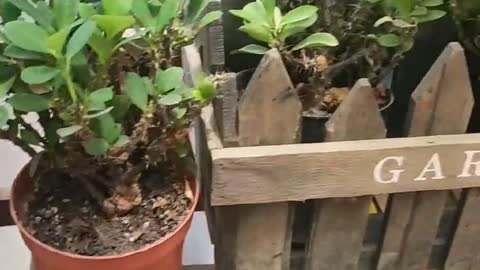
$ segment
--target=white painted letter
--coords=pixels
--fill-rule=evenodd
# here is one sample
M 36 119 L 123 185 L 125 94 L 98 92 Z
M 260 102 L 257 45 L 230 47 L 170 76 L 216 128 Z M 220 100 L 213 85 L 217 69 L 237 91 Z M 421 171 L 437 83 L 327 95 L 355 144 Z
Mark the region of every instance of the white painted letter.
M 396 162 L 398 166 L 402 166 L 403 164 L 403 157 L 386 157 L 377 164 L 374 170 L 374 175 L 375 181 L 379 182 L 380 183 L 391 183 L 398 182 L 399 180 L 400 175 L 404 170 L 400 169 L 396 170 L 392 170 L 388 171 L 392 174 L 392 178 L 388 180 L 383 180 L 382 177 L 382 169 L 384 165 L 388 160 L 392 160 Z
M 423 170 L 418 177 L 413 180 L 416 181 L 424 181 L 428 179 L 425 176 L 425 174 L 431 172 L 435 175 L 432 179 L 444 179 L 445 177 L 443 174 L 442 167 L 441 169 L 441 164 L 438 153 L 434 153 L 436 154 L 433 154 L 430 160 L 424 168 Z
M 480 151 L 465 151 L 466 159 L 464 163 L 464 165 L 463 170 L 461 174 L 456 177 L 460 177 L 459 178 L 471 177 L 470 170 L 473 165 L 475 168 L 475 176 L 480 176 L 480 161 L 476 161 L 476 162 L 473 161 L 474 155 L 480 153 Z

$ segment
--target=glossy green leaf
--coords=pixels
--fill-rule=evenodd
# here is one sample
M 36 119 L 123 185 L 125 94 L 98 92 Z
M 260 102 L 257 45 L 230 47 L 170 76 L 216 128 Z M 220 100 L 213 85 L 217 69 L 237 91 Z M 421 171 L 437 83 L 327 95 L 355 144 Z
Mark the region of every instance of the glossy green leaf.
M 61 72 L 57 68 L 46 66 L 33 66 L 27 68 L 23 70 L 21 74 L 21 78 L 25 83 L 32 84 L 41 84 L 47 82 L 51 80 Z
M 280 9 L 281 8 L 275 7 L 274 12 L 273 20 L 274 24 L 274 28 L 276 29 L 280 29 L 283 16 L 282 18 L 282 13 Z
M 11 3 L 5 0 L 1 1 L 0 2 L 0 18 L 1 16 L 3 22 L 6 23 L 15 20 L 20 16 L 22 11 L 14 5 Z
M 164 28 L 176 17 L 179 10 L 179 5 L 182 1 L 174 0 L 163 0 L 163 4 L 157 17 L 157 21 L 156 25 L 158 31 L 163 31 Z
M 271 25 L 267 20 L 264 8 L 261 6 L 256 2 L 252 2 L 244 6 L 245 7 L 241 10 L 230 10 L 229 12 L 234 15 L 242 19 L 247 22 L 252 23 L 262 24 L 266 26 L 273 26 L 273 21 Z
M 316 22 L 318 18 L 318 14 L 315 14 L 315 15 L 307 19 L 298 22 L 285 25 L 279 36 L 279 37 L 281 41 L 285 41 L 287 38 L 292 36 L 296 34 L 304 32 L 307 28 L 311 26 Z
M 148 27 L 154 27 L 156 23 L 156 22 L 149 8 L 148 3 L 147 1 L 143 0 L 134 0 L 132 6 L 132 12 L 135 16 L 141 22 L 143 26 Z
M 93 16 L 98 14 L 97 10 L 95 8 L 92 4 L 82 3 L 80 3 L 79 8 L 79 13 L 80 17 L 84 19 L 88 19 Z
M 416 24 L 412 24 L 406 21 L 400 19 L 396 19 L 392 21 L 392 24 L 397 27 L 402 28 L 407 28 L 416 27 Z
M 106 15 L 124 16 L 125 15 L 129 14 L 130 11 L 132 7 L 133 0 L 102 0 L 103 8 L 104 11 Z M 136 1 L 144 1 L 142 0 L 134 0 Z
M 22 21 L 13 21 L 8 23 L 4 27 L 4 33 L 7 37 L 12 43 L 14 45 L 25 50 L 43 53 L 49 53 L 48 44 L 48 36 L 47 32 L 37 25 L 28 22 Z
M 185 22 L 188 24 L 193 24 L 199 20 L 201 15 L 203 14 L 208 5 L 212 0 L 190 0 L 187 7 L 186 14 Z
M 313 16 L 317 13 L 318 9 L 316 6 L 308 5 L 303 5 L 292 10 L 285 15 L 282 19 L 282 25 L 285 25 L 305 20 Z
M 125 135 L 121 135 L 118 139 L 114 144 L 113 146 L 119 148 L 124 146 L 129 143 L 130 139 L 129 137 Z
M 159 92 L 160 93 L 164 93 L 183 85 L 183 81 L 184 73 L 183 69 L 178 67 L 172 67 L 166 70 L 162 70 L 158 71 L 156 75 L 155 84 Z
M 381 35 L 378 37 L 378 41 L 381 46 L 388 47 L 396 47 L 400 45 L 401 43 L 400 38 L 398 35 L 392 34 L 384 34 L 386 35 Z
M 147 109 L 148 99 L 148 93 L 143 80 L 138 74 L 134 73 L 128 73 L 126 79 L 125 86 L 126 84 L 126 92 L 132 103 L 142 110 L 144 111 Z
M 40 25 L 44 27 L 49 31 L 54 31 L 53 24 L 54 16 L 52 12 L 44 2 L 38 2 L 36 6 L 32 4 L 29 0 L 10 0 L 8 1 L 26 13 L 30 16 Z
M 273 20 L 274 12 L 274 10 L 276 6 L 275 0 L 258 0 L 256 1 L 260 1 L 262 4 L 268 19 L 269 21 Z
M 172 93 L 170 93 L 160 98 L 158 102 L 163 105 L 169 106 L 178 104 L 179 103 L 182 101 L 182 97 L 180 95 Z
M 99 137 L 104 138 L 109 144 L 113 144 L 116 140 L 117 141 L 121 134 L 121 126 L 115 122 L 115 120 L 111 114 L 104 114 L 95 118 L 91 119 L 90 123 L 90 127 L 95 133 Z
M 62 138 L 70 136 L 81 130 L 83 127 L 79 125 L 72 125 L 74 126 L 64 127 L 66 128 L 61 128 L 56 131 L 57 135 Z
M 114 39 L 118 34 L 122 34 L 126 29 L 132 26 L 135 22 L 135 18 L 132 16 L 127 16 L 105 15 L 95 15 L 90 18 L 95 21 L 100 29 L 101 29 L 105 32 L 108 39 Z
M 391 0 L 390 2 L 392 3 L 395 8 L 399 11 L 401 15 L 405 16 L 409 14 L 413 9 L 414 1 L 410 0 Z
M 215 86 L 212 81 L 211 81 L 204 76 L 201 76 L 197 84 L 193 93 L 194 98 L 198 101 L 205 103 L 209 102 L 214 99 L 217 95 L 217 90 Z
M 439 19 L 443 17 L 447 14 L 446 11 L 442 10 L 428 10 L 427 14 L 424 16 L 417 17 L 417 22 L 422 23 L 433 21 Z
M 311 35 L 305 39 L 295 46 L 292 50 L 299 50 L 304 48 L 321 47 L 334 47 L 338 45 L 339 43 L 337 39 L 331 34 L 327 33 L 316 33 Z
M 260 41 L 264 42 L 269 43 L 273 40 L 273 36 L 269 29 L 264 26 L 261 25 L 256 23 L 251 23 L 243 25 L 238 29 L 243 32 L 244 32 L 254 39 Z
M 427 15 L 428 11 L 428 9 L 426 7 L 422 6 L 416 6 L 410 14 L 410 16 L 422 16 Z
M 24 93 L 17 93 L 12 96 L 9 100 L 9 104 L 16 110 L 24 112 L 38 112 L 46 110 L 50 107 L 50 101 L 46 97 L 34 94 Z
M 108 142 L 104 139 L 100 138 L 92 138 L 84 144 L 84 148 L 86 152 L 90 155 L 94 156 L 98 156 L 106 154 L 108 151 L 110 146 Z
M 144 77 L 143 79 L 146 90 L 149 95 L 155 96 L 156 94 L 156 90 L 151 79 L 147 77 Z
M 378 27 L 388 22 L 392 22 L 393 20 L 393 18 L 389 16 L 385 16 L 379 19 L 374 23 L 374 27 Z
M 2 71 L 2 74 L 0 84 L 0 99 L 6 95 L 11 89 L 14 84 L 15 81 L 18 75 L 13 72 L 3 73 L 5 71 Z
M 198 25 L 198 29 L 201 29 L 214 22 L 220 20 L 223 14 L 223 12 L 221 11 L 213 11 L 211 12 L 206 14 L 200 21 Z
M 424 0 L 422 4 L 424 5 L 422 6 L 430 7 L 434 7 L 439 6 L 444 4 L 444 0 Z
M 270 49 L 259 45 L 253 44 L 249 44 L 251 45 L 247 45 L 237 50 L 237 52 L 247 53 L 252 54 L 263 55 Z
M 109 107 L 107 108 L 102 110 L 98 112 L 92 114 L 88 114 L 84 116 L 84 119 L 92 119 L 97 118 L 101 116 L 105 115 L 109 113 L 113 110 L 113 107 Z
M 110 88 L 104 88 L 93 91 L 95 92 L 90 93 L 89 98 L 92 101 L 96 103 L 104 103 L 111 100 L 113 97 L 113 91 L 112 87 L 108 87 Z
M 30 60 L 42 60 L 46 58 L 46 55 L 35 52 L 22 49 L 13 45 L 8 45 L 5 49 L 3 53 L 4 55 L 5 56 L 17 59 Z
M 77 16 L 79 4 L 79 0 L 54 0 L 53 3 L 53 11 L 55 16 L 56 24 L 58 29 L 61 29 L 68 26 L 74 22 Z
M 130 98 L 128 96 L 124 95 L 115 95 L 110 103 L 112 107 L 114 107 L 111 113 L 114 118 L 116 122 L 121 122 L 123 121 L 125 116 L 130 108 L 131 104 Z
M 99 58 L 99 62 L 104 65 L 108 63 L 112 57 L 112 53 L 114 53 L 115 44 L 114 41 L 108 39 L 102 36 L 101 34 L 97 33 L 93 33 L 89 41 L 89 43 L 90 47 L 94 50 L 98 57 Z
M 54 34 L 49 37 L 47 41 L 48 47 L 53 53 L 54 55 L 58 56 L 62 55 L 63 49 L 65 45 L 68 36 L 70 32 L 70 29 L 71 28 L 67 27 Z
M 96 24 L 91 21 L 87 21 L 84 23 L 74 32 L 67 45 L 66 54 L 67 58 L 71 58 L 84 48 L 87 43 L 89 42 L 90 38 L 96 29 Z

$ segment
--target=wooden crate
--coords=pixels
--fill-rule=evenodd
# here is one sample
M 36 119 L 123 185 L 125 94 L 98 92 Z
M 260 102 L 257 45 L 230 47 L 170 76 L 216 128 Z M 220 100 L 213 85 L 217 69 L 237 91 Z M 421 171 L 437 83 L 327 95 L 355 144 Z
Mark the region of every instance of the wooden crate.
M 216 270 L 283 270 L 294 269 L 317 270 L 353 270 L 357 269 L 398 270 L 449 269 L 455 270 L 480 269 L 480 215 L 474 209 L 480 202 L 480 146 L 480 134 L 465 134 L 474 102 L 463 48 L 457 43 L 450 43 L 411 96 L 407 123 L 403 138 L 385 139 L 386 129 L 368 80 L 360 79 L 326 125 L 326 143 L 299 144 L 302 107 L 278 52 L 272 49 L 264 57 L 243 94 L 239 97 L 234 74 L 226 74 L 222 98 L 203 111 L 202 118 L 195 126 L 195 151 L 200 163 L 200 177 L 203 181 L 212 239 L 216 247 Z M 303 249 L 292 244 L 294 205 L 305 202 L 311 204 L 313 208 Z M 388 194 L 386 214 L 369 215 L 369 211 L 372 195 Z

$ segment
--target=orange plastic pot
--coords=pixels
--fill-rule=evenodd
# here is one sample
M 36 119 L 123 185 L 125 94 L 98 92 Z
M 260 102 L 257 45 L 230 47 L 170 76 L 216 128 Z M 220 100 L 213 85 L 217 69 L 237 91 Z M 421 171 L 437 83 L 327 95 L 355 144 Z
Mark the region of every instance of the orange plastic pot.
M 13 184 L 10 205 L 12 216 L 26 244 L 32 253 L 33 262 L 36 270 L 181 270 L 182 266 L 182 262 L 183 244 L 192 221 L 194 210 L 199 198 L 199 188 L 196 181 L 191 181 L 192 189 L 195 191 L 194 204 L 187 216 L 187 217 L 175 231 L 161 239 L 137 251 L 116 256 L 107 256 L 91 257 L 72 254 L 60 251 L 45 244 L 34 238 L 22 225 L 22 220 L 26 211 L 28 202 L 32 195 L 34 185 L 32 180 L 28 175 L 28 164 L 18 175 Z

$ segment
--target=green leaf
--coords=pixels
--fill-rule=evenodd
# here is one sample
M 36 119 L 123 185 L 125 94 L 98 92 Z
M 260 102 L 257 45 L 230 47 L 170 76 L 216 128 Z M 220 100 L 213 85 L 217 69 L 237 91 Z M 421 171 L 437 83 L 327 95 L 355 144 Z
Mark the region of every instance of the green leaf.
M 130 139 L 129 137 L 125 135 L 121 135 L 118 139 L 114 144 L 113 146 L 119 148 L 124 146 L 129 143 Z
M 396 47 L 400 45 L 401 43 L 400 38 L 398 35 L 392 34 L 386 34 L 378 37 L 378 41 L 381 46 L 388 47 Z
M 311 26 L 316 22 L 318 18 L 318 14 L 315 14 L 315 15 L 307 19 L 294 23 L 286 25 L 279 35 L 280 41 L 284 41 L 289 37 L 298 33 L 304 32 L 307 28 Z
M 70 136 L 81 130 L 83 127 L 79 125 L 72 125 L 74 126 L 64 127 L 66 128 L 61 128 L 56 131 L 57 135 L 62 138 Z
M 48 45 L 47 40 L 48 40 L 48 36 L 47 32 L 40 27 L 32 23 L 27 22 L 23 21 L 14 21 L 7 23 L 4 27 L 4 33 L 7 37 L 12 43 L 14 45 L 25 50 L 43 53 L 49 53 Z
M 4 0 L 0 2 L 0 18 L 1 16 L 3 22 L 6 23 L 17 19 L 21 14 L 21 10 L 9 2 Z M 1 128 L 1 124 L 0 126 Z
M 51 80 L 52 79 L 61 72 L 57 68 L 46 66 L 33 66 L 27 68 L 22 71 L 21 75 L 21 79 L 26 83 L 35 85 L 36 84 L 41 84 Z
M 112 144 L 117 141 L 121 133 L 121 126 L 115 122 L 114 117 L 110 114 L 104 114 L 95 118 L 91 119 L 90 124 L 91 129 L 95 132 L 96 135 L 107 140 L 108 143 Z
M 171 111 L 173 111 L 177 119 L 180 119 L 184 117 L 187 112 L 187 109 L 183 107 L 176 107 Z
M 414 1 L 410 0 L 393 0 L 391 1 L 395 8 L 397 8 L 401 15 L 405 16 L 409 14 L 412 10 L 413 9 Z
M 134 0 L 106 0 L 102 0 L 103 8 L 104 11 L 106 15 L 124 16 L 125 15 L 129 14 L 130 11 L 132 7 L 132 3 Z M 134 1 L 144 1 L 142 0 L 136 0 Z
M 71 29 L 67 27 L 54 34 L 49 37 L 47 41 L 48 47 L 53 53 L 55 55 L 58 57 L 62 54 L 66 41 Z
M 7 123 L 9 119 L 9 113 L 8 109 L 4 106 L 0 106 L 0 129 L 2 129 Z
M 217 90 L 213 82 L 204 76 L 201 76 L 198 81 L 195 90 L 193 91 L 193 95 L 196 100 L 205 103 L 209 102 L 214 99 L 217 95 Z
M 428 11 L 428 9 L 426 7 L 422 6 L 415 6 L 414 10 L 410 13 L 410 16 L 422 16 L 427 15 Z
M 276 29 L 280 29 L 281 28 L 282 14 L 282 13 L 280 9 L 281 8 L 275 7 L 274 12 L 273 21 L 275 30 Z
M 124 31 L 135 23 L 135 18 L 132 16 L 127 16 L 105 15 L 95 15 L 90 18 L 95 21 L 100 29 L 102 29 L 106 34 L 108 39 L 113 39 L 119 34 L 123 33 Z
M 332 35 L 328 33 L 316 33 L 311 35 L 302 41 L 298 44 L 292 49 L 293 51 L 298 50 L 305 48 L 318 47 L 334 47 L 338 45 L 339 43 L 337 39 Z
M 83 145 L 86 152 L 90 155 L 94 156 L 98 156 L 103 155 L 107 153 L 110 146 L 108 142 L 104 139 L 98 138 L 92 138 L 87 142 Z
M 74 22 L 77 16 L 78 9 L 79 5 L 79 0 L 54 0 L 53 5 L 53 11 L 55 16 L 56 24 L 58 29 L 61 29 L 68 26 Z
M 172 93 L 170 93 L 160 98 L 158 102 L 163 105 L 169 106 L 178 104 L 179 103 L 182 101 L 182 97 L 180 95 Z
M 123 121 L 125 116 L 130 108 L 131 104 L 130 98 L 128 96 L 124 95 L 118 95 L 114 96 L 111 102 L 111 106 L 114 107 L 111 113 L 114 118 L 116 122 L 121 122 Z
M 148 27 L 154 27 L 156 23 L 156 22 L 149 8 L 147 1 L 143 0 L 134 0 L 133 3 L 132 8 L 132 12 L 135 16 L 142 24 L 143 26 Z
M 245 46 L 237 50 L 239 52 L 247 53 L 252 54 L 263 55 L 270 49 L 259 45 L 254 44 L 250 44 L 250 45 Z
M 156 91 L 152 81 L 150 78 L 146 77 L 143 78 L 145 87 L 148 94 L 154 96 L 156 95 Z
M 239 30 L 248 34 L 248 35 L 256 40 L 268 43 L 270 43 L 273 39 L 272 33 L 266 27 L 256 23 L 248 23 L 250 24 L 246 24 L 239 28 Z
M 384 24 L 385 23 L 394 21 L 393 20 L 393 18 L 389 16 L 385 16 L 379 19 L 374 23 L 374 27 L 378 27 Z
M 186 24 L 193 24 L 198 21 L 198 20 L 203 13 L 207 7 L 208 5 L 212 0 L 190 0 L 188 3 L 185 20 Z
M 163 4 L 157 17 L 157 21 L 156 25 L 158 31 L 163 31 L 166 26 L 176 17 L 179 10 L 179 5 L 181 1 L 175 0 L 163 0 Z
M 439 19 L 443 17 L 447 14 L 446 11 L 440 10 L 428 10 L 427 14 L 425 16 L 421 16 L 416 18 L 418 23 L 423 23 L 433 21 Z
M 75 55 L 82 49 L 83 49 L 96 29 L 96 25 L 95 23 L 91 21 L 86 21 L 88 22 L 83 23 L 73 34 L 67 45 L 66 54 L 67 58 L 71 58 Z
M 50 9 L 42 2 L 37 3 L 37 6 L 34 6 L 30 1 L 26 0 L 9 0 L 10 4 L 11 3 L 26 13 L 34 19 L 40 25 L 44 27 L 49 31 L 54 31 L 53 26 L 53 22 L 54 16 Z
M 269 21 L 273 20 L 274 14 L 274 10 L 276 5 L 275 0 L 259 0 L 263 5 L 265 12 Z
M 79 8 L 79 13 L 80 17 L 84 19 L 88 19 L 93 16 L 98 14 L 97 10 L 95 8 L 92 4 L 82 3 L 80 3 Z
M 147 109 L 148 99 L 148 93 L 143 80 L 138 74 L 134 73 L 128 73 L 126 79 L 126 92 L 132 103 L 142 110 L 144 111 Z
M 15 81 L 17 78 L 16 74 L 15 76 L 14 74 L 13 76 L 3 81 L 0 81 L 0 99 L 2 99 L 10 90 L 15 82 Z
M 22 49 L 13 45 L 8 45 L 5 49 L 3 53 L 5 56 L 17 59 L 30 60 L 44 60 L 46 56 L 42 54 Z
M 100 34 L 98 33 L 94 33 L 91 37 L 89 41 L 89 45 L 95 52 L 98 56 L 99 60 L 102 65 L 108 64 L 114 52 L 115 45 L 114 41 L 108 39 L 104 37 Z
M 266 17 L 265 11 L 263 7 L 258 4 L 257 2 L 253 2 L 243 6 L 245 7 L 241 10 L 230 10 L 229 12 L 235 16 L 236 16 L 250 23 L 254 23 L 261 24 L 267 26 L 273 26 L 273 22 L 269 23 Z
M 282 19 L 282 25 L 285 25 L 305 20 L 313 16 L 317 13 L 318 9 L 317 7 L 310 5 L 303 5 L 288 12 Z
M 46 110 L 50 107 L 50 100 L 45 97 L 39 95 L 26 93 L 17 93 L 12 96 L 9 100 L 9 104 L 16 110 L 24 112 L 38 112 Z
M 83 118 L 86 119 L 92 119 L 97 118 L 101 116 L 105 115 L 109 113 L 113 110 L 113 107 L 109 107 L 105 109 L 96 113 L 92 114 L 85 115 Z
M 409 28 L 414 27 L 417 25 L 409 23 L 406 21 L 400 19 L 396 19 L 392 21 L 393 25 L 400 28 Z
M 424 5 L 422 6 L 430 7 L 434 7 L 439 6 L 444 4 L 444 0 L 424 0 L 422 4 Z
M 163 93 L 167 92 L 180 86 L 183 85 L 183 81 L 184 73 L 183 69 L 178 67 L 172 67 L 166 70 L 159 70 L 156 75 L 155 83 L 158 90 L 160 94 Z
M 21 139 L 31 145 L 40 145 L 40 140 L 36 134 L 29 130 L 23 129 L 20 131 L 20 135 Z
M 92 102 L 97 103 L 104 103 L 108 101 L 112 100 L 113 96 L 113 92 L 112 87 L 108 87 L 110 88 L 104 88 L 93 91 L 95 92 L 90 93 L 89 98 Z
M 201 29 L 214 22 L 221 19 L 223 12 L 221 11 L 212 11 L 204 16 L 200 21 L 198 27 L 198 29 Z

